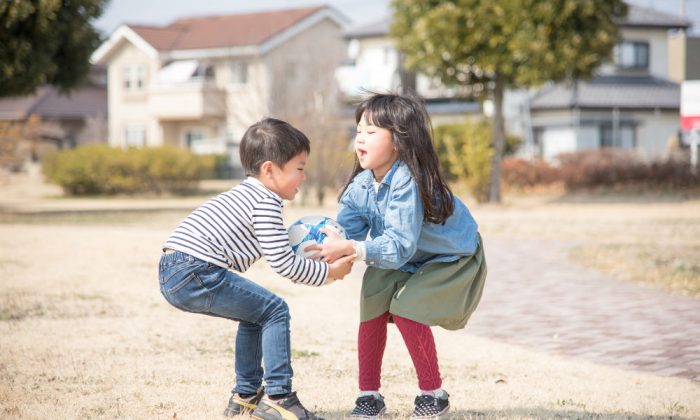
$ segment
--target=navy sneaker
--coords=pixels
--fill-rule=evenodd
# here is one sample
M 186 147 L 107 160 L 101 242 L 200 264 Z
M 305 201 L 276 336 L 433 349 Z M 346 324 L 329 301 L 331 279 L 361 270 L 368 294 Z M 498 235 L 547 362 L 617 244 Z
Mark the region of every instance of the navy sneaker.
M 449 395 L 445 392 L 443 397 L 437 397 L 429 395 L 420 395 L 415 398 L 415 407 L 411 419 L 435 419 L 446 413 L 449 409 Z
M 229 400 L 228 405 L 224 412 L 224 416 L 232 417 L 251 413 L 257 406 L 257 405 L 264 396 L 264 388 L 260 387 L 255 394 L 246 398 L 237 393 L 233 393 Z
M 373 395 L 367 395 L 365 396 L 361 396 L 357 398 L 355 403 L 356 405 L 350 415 L 351 418 L 368 419 L 375 419 L 377 418 L 386 412 L 386 406 L 384 402 L 384 399 L 380 394 L 377 398 Z
M 294 391 L 284 398 L 275 400 L 266 395 L 258 404 L 256 408 L 252 413 L 252 418 L 260 420 L 323 420 L 323 418 L 317 416 L 312 412 L 308 411 L 300 402 Z

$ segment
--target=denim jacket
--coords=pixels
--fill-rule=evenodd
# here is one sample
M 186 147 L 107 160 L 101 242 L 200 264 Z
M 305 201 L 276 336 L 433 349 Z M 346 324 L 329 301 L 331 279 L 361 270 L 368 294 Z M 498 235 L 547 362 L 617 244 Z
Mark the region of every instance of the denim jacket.
M 404 162 L 397 160 L 386 175 L 375 193 L 373 173 L 369 170 L 358 173 L 341 196 L 337 220 L 345 229 L 351 239 L 364 242 L 366 253 L 365 261 L 368 265 L 384 269 L 398 269 L 402 271 L 414 273 L 427 263 L 455 261 L 461 257 L 474 254 L 477 248 L 478 240 L 478 225 L 467 208 L 457 197 L 453 197 L 454 203 L 454 212 L 443 225 L 423 222 L 424 211 L 417 184 L 412 177 L 409 168 Z

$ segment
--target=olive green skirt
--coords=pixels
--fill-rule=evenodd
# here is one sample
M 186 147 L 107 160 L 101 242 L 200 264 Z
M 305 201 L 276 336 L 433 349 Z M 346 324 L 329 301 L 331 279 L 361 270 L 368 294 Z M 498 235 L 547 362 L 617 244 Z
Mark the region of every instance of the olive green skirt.
M 371 320 L 387 312 L 430 326 L 439 326 L 449 330 L 457 330 L 465 327 L 469 318 L 476 308 L 481 298 L 487 271 L 482 242 L 479 236 L 478 248 L 474 254 L 452 262 L 427 264 L 415 273 L 368 267 L 364 275 L 361 292 L 361 322 Z

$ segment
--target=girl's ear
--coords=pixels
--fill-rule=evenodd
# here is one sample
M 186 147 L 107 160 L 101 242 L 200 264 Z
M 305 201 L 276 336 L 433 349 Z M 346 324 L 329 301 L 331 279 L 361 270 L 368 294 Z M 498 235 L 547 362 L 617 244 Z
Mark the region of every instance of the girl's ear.
M 260 166 L 260 175 L 264 177 L 268 178 L 272 175 L 272 171 L 273 163 L 272 161 L 264 161 Z

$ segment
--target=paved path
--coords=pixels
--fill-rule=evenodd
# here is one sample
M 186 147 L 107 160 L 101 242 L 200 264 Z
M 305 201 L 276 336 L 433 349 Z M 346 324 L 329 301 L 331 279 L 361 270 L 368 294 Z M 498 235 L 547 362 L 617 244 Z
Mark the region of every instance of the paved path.
M 485 247 L 489 269 L 486 286 L 482 300 L 467 328 L 470 333 L 562 355 L 584 358 L 593 362 L 629 369 L 645 371 L 664 376 L 676 376 L 700 381 L 700 301 L 680 296 L 674 296 L 630 283 L 615 280 L 592 270 L 586 269 L 567 259 L 569 245 L 548 241 L 520 241 L 496 239 L 486 239 Z

